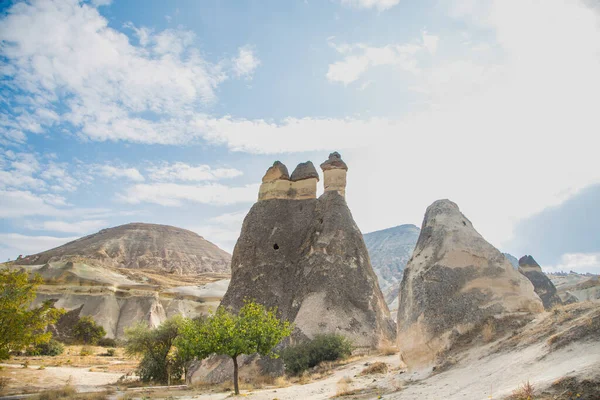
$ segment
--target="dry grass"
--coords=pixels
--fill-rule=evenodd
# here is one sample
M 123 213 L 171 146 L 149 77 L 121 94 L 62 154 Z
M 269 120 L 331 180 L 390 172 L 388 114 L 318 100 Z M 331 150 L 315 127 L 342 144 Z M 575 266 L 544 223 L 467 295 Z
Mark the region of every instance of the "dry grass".
M 354 381 L 349 376 L 345 376 L 337 382 L 336 387 L 336 396 L 344 396 L 351 395 L 356 393 L 356 390 L 351 390 L 351 383 Z
M 388 346 L 383 346 L 378 349 L 380 355 L 384 356 L 388 356 L 396 354 L 400 351 L 399 350 L 396 346 L 390 346 L 392 345 Z
M 75 388 L 69 385 L 65 385 L 64 387 L 57 389 L 44 391 L 37 394 L 29 398 L 36 400 L 57 400 L 61 399 L 72 400 L 106 400 L 111 395 L 115 392 L 109 391 L 90 393 L 78 393 Z
M 384 374 L 388 372 L 388 366 L 386 363 L 382 362 L 376 362 L 370 365 L 361 372 L 361 375 L 380 374 Z
M 491 342 L 494 338 L 496 333 L 496 329 L 495 325 L 494 320 L 491 319 L 486 322 L 482 328 L 482 336 L 485 342 L 487 343 Z
M 534 395 L 535 389 L 533 385 L 528 381 L 519 387 L 520 388 L 515 389 L 509 398 L 511 400 L 534 400 Z

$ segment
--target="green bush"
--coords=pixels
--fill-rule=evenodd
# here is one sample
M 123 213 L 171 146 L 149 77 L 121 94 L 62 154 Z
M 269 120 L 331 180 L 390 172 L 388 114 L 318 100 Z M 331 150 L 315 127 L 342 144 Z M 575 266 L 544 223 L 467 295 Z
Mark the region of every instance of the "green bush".
M 106 352 L 106 356 L 110 356 L 109 357 L 115 356 L 116 352 L 116 349 L 112 348 L 108 348 Z
M 116 340 L 112 338 L 108 338 L 104 337 L 104 338 L 99 339 L 97 345 L 103 347 L 117 347 L 118 344 Z
M 281 351 L 281 355 L 287 372 L 291 374 L 298 374 L 306 370 L 315 366 L 324 361 L 334 361 L 345 358 L 351 355 L 352 349 L 352 345 L 350 341 L 342 335 L 332 334 L 326 334 L 322 335 L 318 335 L 312 340 L 288 347 Z
M 85 316 L 80 318 L 73 328 L 73 335 L 76 340 L 84 344 L 95 344 L 104 337 L 106 333 L 103 327 L 95 322 L 91 316 Z
M 62 354 L 64 351 L 64 345 L 56 340 L 51 339 L 51 340 L 45 343 L 40 343 L 28 349 L 26 353 L 29 356 L 56 356 Z

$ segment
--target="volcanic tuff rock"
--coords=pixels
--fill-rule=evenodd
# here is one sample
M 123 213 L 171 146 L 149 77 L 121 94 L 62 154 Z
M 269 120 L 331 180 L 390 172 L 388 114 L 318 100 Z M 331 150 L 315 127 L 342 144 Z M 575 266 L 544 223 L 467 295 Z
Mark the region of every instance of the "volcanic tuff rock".
M 519 271 L 529 279 L 534 286 L 535 291 L 541 299 L 546 310 L 550 310 L 553 306 L 562 304 L 562 302 L 555 287 L 551 281 L 543 272 L 539 265 L 532 256 L 528 255 L 519 258 Z
M 499 318 L 543 311 L 543 306 L 528 279 L 513 269 L 506 257 L 481 237 L 455 203 L 448 200 L 438 200 L 427 208 L 417 245 L 410 261 L 405 269 L 400 291 L 398 317 L 398 343 L 404 362 L 411 368 L 432 364 L 440 354 L 449 349 L 460 335 L 478 328 L 489 317 Z
M 267 306 L 277 306 L 283 318 L 293 322 L 296 328 L 293 336 L 298 339 L 311 338 L 316 334 L 336 332 L 347 336 L 358 346 L 374 347 L 387 340 L 393 340 L 394 327 L 369 260 L 369 256 L 360 231 L 353 219 L 345 200 L 337 190 L 327 191 L 319 198 L 299 200 L 285 199 L 273 199 L 258 201 L 250 210 L 243 223 L 241 234 L 235 246 L 232 261 L 232 280 L 221 304 L 237 311 L 242 305 L 245 298 L 253 299 Z M 338 153 L 336 164 L 341 165 L 342 161 Z M 324 170 L 326 180 L 331 170 Z
M 20 259 L 10 264 L 9 268 L 23 268 L 32 274 L 37 272 L 43 279 L 43 283 L 38 289 L 34 305 L 52 299 L 57 307 L 65 308 L 76 318 L 89 315 L 105 328 L 108 337 L 121 338 L 126 327 L 143 320 L 151 326 L 157 326 L 170 316 L 181 315 L 192 318 L 204 314 L 217 307 L 227 287 L 230 255 L 193 232 L 169 226 L 136 223 L 103 230 L 54 249 Z
M 101 265 L 116 268 L 139 269 L 153 270 L 172 274 L 185 275 L 211 272 L 216 273 L 229 273 L 230 255 L 213 244 L 195 233 L 184 229 L 163 225 L 140 223 L 132 223 L 102 230 L 96 233 L 76 240 L 56 248 L 19 259 L 15 263 L 19 265 L 39 265 L 62 260 L 74 255 L 94 260 Z
M 314 178 L 319 180 L 319 176 L 312 162 L 310 161 L 299 164 L 293 172 L 291 176 L 291 181 L 298 181 L 306 179 Z

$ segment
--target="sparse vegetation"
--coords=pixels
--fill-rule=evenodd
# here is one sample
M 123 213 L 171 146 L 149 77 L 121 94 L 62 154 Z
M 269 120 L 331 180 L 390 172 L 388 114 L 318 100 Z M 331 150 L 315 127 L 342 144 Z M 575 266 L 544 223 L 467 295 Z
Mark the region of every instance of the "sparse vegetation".
M 89 356 L 94 354 L 94 351 L 92 347 L 88 346 L 83 346 L 80 351 L 79 355 L 82 356 Z
M 86 344 L 97 344 L 106 334 L 106 332 L 102 326 L 96 323 L 92 317 L 88 316 L 82 316 L 73 328 L 73 335 L 75 339 L 81 343 Z
M 383 346 L 379 348 L 379 354 L 384 356 L 388 356 L 396 354 L 399 352 L 398 348 L 394 346 Z
M 106 356 L 111 357 L 115 356 L 116 352 L 116 349 L 112 348 L 110 348 L 106 350 Z
M 379 374 L 383 374 L 388 372 L 388 366 L 386 363 L 382 362 L 376 362 L 370 365 L 361 372 L 361 375 Z
M 74 387 L 70 385 L 65 385 L 64 387 L 57 389 L 44 391 L 30 398 L 37 400 L 57 400 L 61 399 L 76 400 L 107 400 L 112 393 L 113 392 L 109 391 L 90 393 L 78 393 Z
M 352 351 L 352 345 L 350 341 L 342 335 L 332 334 L 327 334 L 323 335 L 317 335 L 313 340 L 288 347 L 281 352 L 281 355 L 287 372 L 291 374 L 296 375 L 325 361 L 334 361 L 345 358 L 351 355 Z
M 195 320 L 186 320 L 182 330 L 182 335 L 177 341 L 177 348 L 184 358 L 195 357 L 202 360 L 213 354 L 226 355 L 232 358 L 234 366 L 234 377 L 233 381 L 235 394 L 239 394 L 238 371 L 238 356 L 245 354 L 249 355 L 257 353 L 261 355 L 276 358 L 277 354 L 273 352 L 273 348 L 284 338 L 290 335 L 292 331 L 291 323 L 278 319 L 276 308 L 268 309 L 262 305 L 251 301 L 245 301 L 244 305 L 236 315 L 223 307 L 218 308 L 216 313 L 205 319 Z
M 482 334 L 483 340 L 487 343 L 491 342 L 494 338 L 496 333 L 495 323 L 493 319 L 490 319 L 483 325 L 482 330 Z
M 45 332 L 47 325 L 55 322 L 65 310 L 54 308 L 50 302 L 45 302 L 39 307 L 30 308 L 36 294 L 36 289 L 43 282 L 39 274 L 30 279 L 26 271 L 13 271 L 8 268 L 0 269 L 0 328 L 0 360 L 9 359 L 11 352 L 19 352 L 31 345 L 35 345 L 49 341 L 51 337 L 51 332 Z
M 351 390 L 351 383 L 353 382 L 352 378 L 348 377 L 349 376 L 345 376 L 337 382 L 336 387 L 336 396 L 345 396 L 352 395 L 356 393 L 356 390 Z
M 527 382 L 523 384 L 513 392 L 511 396 L 508 398 L 511 400 L 533 400 L 534 398 L 535 387 L 528 381 Z
M 108 338 L 104 337 L 100 339 L 99 338 L 97 345 L 103 347 L 111 347 L 113 348 L 118 346 L 118 344 L 116 340 L 112 338 Z
M 52 339 L 45 343 L 39 343 L 36 345 L 27 349 L 26 354 L 29 356 L 58 356 L 64 352 L 64 344 Z

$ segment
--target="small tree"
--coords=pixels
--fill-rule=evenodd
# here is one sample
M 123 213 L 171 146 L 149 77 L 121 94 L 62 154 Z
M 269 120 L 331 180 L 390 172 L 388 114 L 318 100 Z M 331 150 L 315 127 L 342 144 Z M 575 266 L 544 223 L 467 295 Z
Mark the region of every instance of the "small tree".
M 73 328 L 73 337 L 84 344 L 96 344 L 102 338 L 106 335 L 106 331 L 104 329 L 101 325 L 97 324 L 91 316 L 82 316 L 78 321 Z
M 162 383 L 170 383 L 172 378 L 178 379 L 181 377 L 183 360 L 177 357 L 173 345 L 176 338 L 183 323 L 183 318 L 176 316 L 162 323 L 159 327 L 152 329 L 148 327 L 146 323 L 140 323 L 125 330 L 126 340 L 126 354 L 130 356 L 141 355 L 142 359 L 138 367 L 137 372 L 141 380 L 146 382 L 150 381 L 154 381 Z
M 235 394 L 239 394 L 238 375 L 238 356 L 244 354 L 248 355 L 257 353 L 261 355 L 277 358 L 277 354 L 273 353 L 273 348 L 284 338 L 290 335 L 292 331 L 292 327 L 289 322 L 278 319 L 276 315 L 276 308 L 267 309 L 262 305 L 247 300 L 237 315 L 220 306 L 215 313 L 204 320 L 191 321 L 187 320 L 176 343 L 179 350 L 184 354 L 202 359 L 206 358 L 212 354 L 226 355 L 232 358 L 234 367 L 233 377 Z
M 30 279 L 26 271 L 11 270 L 7 268 L 0 270 L 0 360 L 8 359 L 11 351 L 19 351 L 28 346 L 48 342 L 51 337 L 51 332 L 45 332 L 47 325 L 55 322 L 65 310 L 54 308 L 51 302 L 46 302 L 38 307 L 30 308 L 36 294 L 36 289 L 42 282 L 42 278 L 38 275 Z

